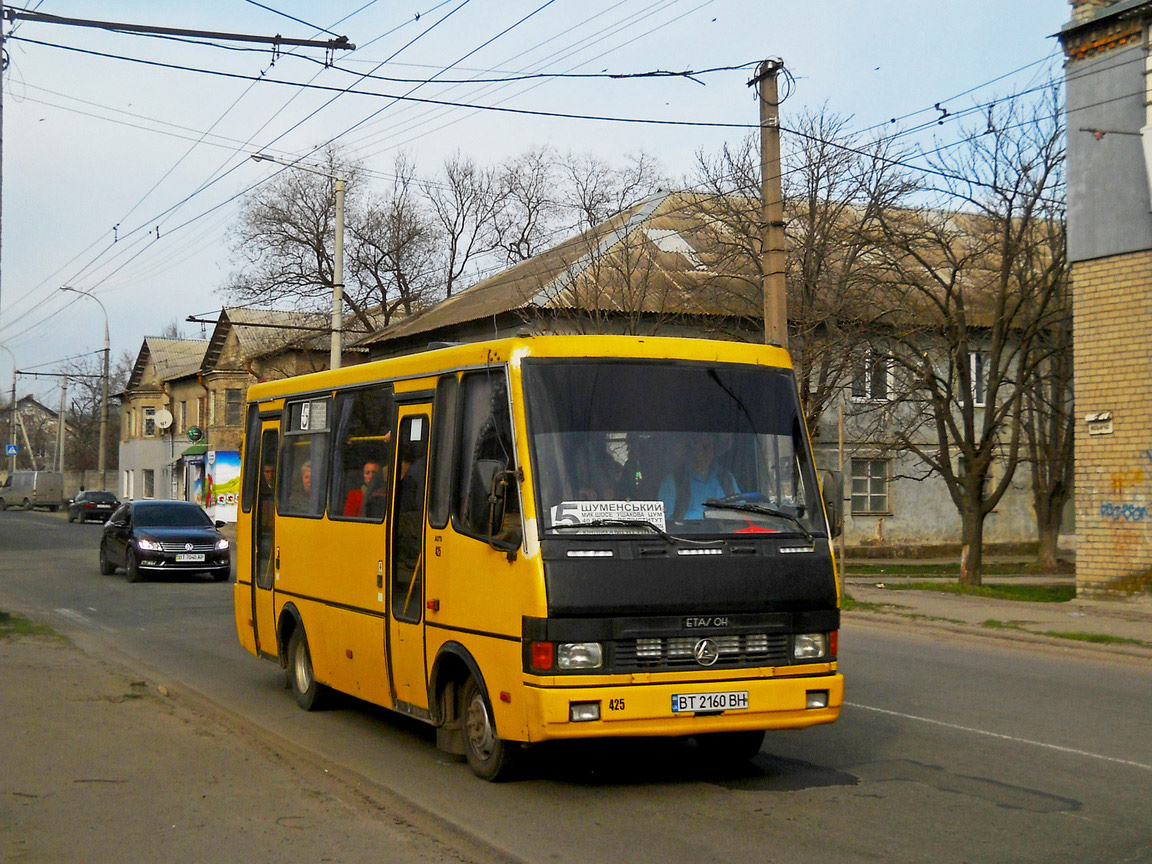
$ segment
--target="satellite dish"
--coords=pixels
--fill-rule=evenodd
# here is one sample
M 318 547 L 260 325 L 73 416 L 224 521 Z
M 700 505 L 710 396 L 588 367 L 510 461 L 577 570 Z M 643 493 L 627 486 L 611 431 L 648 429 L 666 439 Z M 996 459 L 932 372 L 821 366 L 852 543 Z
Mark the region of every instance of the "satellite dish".
M 162 430 L 168 429 L 173 424 L 173 415 L 167 409 L 159 409 L 155 414 L 154 418 L 157 427 Z

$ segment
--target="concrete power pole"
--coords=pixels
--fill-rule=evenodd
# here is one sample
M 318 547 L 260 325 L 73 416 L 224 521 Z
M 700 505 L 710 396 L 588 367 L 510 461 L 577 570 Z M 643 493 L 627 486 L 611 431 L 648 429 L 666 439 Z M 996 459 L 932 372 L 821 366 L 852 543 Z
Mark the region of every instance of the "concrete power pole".
M 759 98 L 761 141 L 762 226 L 761 241 L 763 297 L 765 342 L 787 348 L 786 267 L 782 180 L 780 152 L 779 105 L 777 74 L 784 67 L 780 59 L 763 60 L 751 84 L 757 86 Z

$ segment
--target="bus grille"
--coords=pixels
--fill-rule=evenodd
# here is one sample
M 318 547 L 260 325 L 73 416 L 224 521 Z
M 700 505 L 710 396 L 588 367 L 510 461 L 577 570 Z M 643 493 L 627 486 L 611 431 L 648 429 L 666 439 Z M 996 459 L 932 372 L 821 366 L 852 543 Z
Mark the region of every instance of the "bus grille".
M 614 667 L 619 671 L 701 668 L 694 656 L 694 648 L 702 637 L 678 637 L 656 637 L 622 640 L 614 643 Z M 719 652 L 719 660 L 709 668 L 742 668 L 772 665 L 787 665 L 789 661 L 789 634 L 751 634 L 717 635 L 708 637 L 715 643 Z

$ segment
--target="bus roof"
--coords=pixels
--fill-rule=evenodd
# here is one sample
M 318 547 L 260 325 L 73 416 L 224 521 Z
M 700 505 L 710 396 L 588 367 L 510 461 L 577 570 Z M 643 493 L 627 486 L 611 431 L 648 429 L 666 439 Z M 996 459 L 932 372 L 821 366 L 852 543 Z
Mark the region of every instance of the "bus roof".
M 528 357 L 569 358 L 671 359 L 704 362 L 713 361 L 791 369 L 793 364 L 786 350 L 775 346 L 743 342 L 674 337 L 606 335 L 550 335 L 546 336 L 521 336 L 496 340 L 432 346 L 427 350 L 309 374 L 255 384 L 248 389 L 248 401 L 260 401 L 305 392 L 315 392 L 379 380 L 431 376 L 448 370 L 512 362 L 514 366 Z

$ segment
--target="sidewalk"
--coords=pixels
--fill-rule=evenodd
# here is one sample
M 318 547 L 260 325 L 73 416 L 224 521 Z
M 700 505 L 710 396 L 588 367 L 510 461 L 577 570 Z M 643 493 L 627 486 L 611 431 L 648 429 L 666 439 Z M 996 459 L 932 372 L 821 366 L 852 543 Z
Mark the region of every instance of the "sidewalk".
M 943 629 L 1020 642 L 1042 642 L 1070 649 L 1105 651 L 1113 654 L 1152 658 L 1152 595 L 1113 599 L 1076 599 L 1066 602 L 1027 602 L 968 596 L 928 590 L 902 590 L 897 587 L 908 580 L 903 576 L 852 576 L 850 561 L 843 590 L 856 602 L 843 612 L 844 618 L 883 621 L 896 625 Z M 1075 584 L 1072 576 L 984 578 L 985 585 L 1009 581 L 1015 584 Z M 916 578 L 916 582 L 933 581 L 954 582 L 950 579 L 928 580 Z
M 494 864 L 495 859 L 477 844 L 381 788 L 328 768 L 309 754 L 230 715 L 184 688 L 169 689 L 141 673 L 100 659 L 51 634 L 13 635 L 0 615 L 0 815 L 0 861 L 106 864 L 127 862 L 324 861 L 339 864 L 379 860 L 408 864 Z

